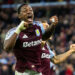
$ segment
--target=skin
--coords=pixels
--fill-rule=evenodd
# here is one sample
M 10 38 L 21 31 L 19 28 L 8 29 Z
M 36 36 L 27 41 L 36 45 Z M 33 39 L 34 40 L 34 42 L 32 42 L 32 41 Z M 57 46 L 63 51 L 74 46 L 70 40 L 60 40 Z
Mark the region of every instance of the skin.
M 56 55 L 52 58 L 50 59 L 54 64 L 58 64 L 64 61 L 73 53 L 75 53 L 75 44 L 71 44 L 70 46 L 70 50 L 69 50 L 66 52 L 62 54 Z M 45 30 L 49 27 L 49 24 L 47 22 L 43 22 L 43 26 Z M 46 42 L 49 44 L 49 43 L 46 39 L 46 41 L 42 41 L 42 48 L 44 46 Z M 50 38 L 47 40 L 51 40 L 51 36 Z
M 33 17 L 34 17 L 33 11 L 32 8 L 29 5 L 25 5 L 21 7 L 20 13 L 18 14 L 18 17 L 19 19 L 25 21 L 25 26 L 26 28 L 30 26 L 33 23 Z M 12 37 L 10 37 L 10 39 L 4 41 L 4 49 L 5 51 L 9 52 L 14 46 L 16 42 L 16 38 L 17 38 L 18 34 L 15 33 L 13 34 Z M 30 20 L 29 19 L 28 16 L 31 16 Z M 31 21 L 30 20 L 31 20 Z M 10 42 L 9 42 L 10 41 Z
M 27 25 L 29 25 L 33 23 L 34 14 L 32 9 L 31 6 L 28 5 L 25 5 L 21 7 L 20 14 L 18 14 L 18 16 L 21 20 L 23 20 L 28 23 Z M 27 18 L 30 17 L 30 18 Z M 31 19 L 29 20 L 29 19 Z M 32 20 L 30 21 L 30 20 Z
M 52 58 L 51 60 L 54 64 L 58 64 L 64 61 L 73 53 L 75 53 L 75 50 L 74 49 L 70 49 L 70 50 L 62 54 L 57 55 Z
M 47 26 L 45 26 L 46 28 L 45 27 L 45 32 L 42 37 L 43 41 L 44 41 L 48 40 L 51 35 L 52 35 L 55 30 L 56 25 L 58 24 L 58 20 L 57 16 L 53 16 L 49 19 L 51 23 L 51 25 L 50 25 L 46 22 L 42 22 L 43 24 L 46 23 Z M 55 19 L 55 22 L 52 21 L 52 19 Z M 46 36 L 46 37 L 45 38 L 45 36 Z
M 31 6 L 27 5 L 23 5 L 25 6 L 22 6 L 19 14 L 18 13 L 18 17 L 21 18 L 19 19 L 25 22 L 25 25 L 23 25 L 27 28 L 34 25 L 32 25 L 33 22 L 34 14 L 32 9 Z M 4 50 L 8 52 L 11 51 L 11 50 L 14 46 L 16 42 L 16 37 L 17 39 L 18 33 L 17 35 L 14 31 L 14 34 L 9 38 L 11 39 L 5 40 L 4 41 Z M 58 22 L 58 18 L 55 16 L 52 17 L 55 18 L 55 22 L 52 22 L 50 26 L 46 29 L 45 33 L 42 35 L 42 40 L 47 40 L 50 36 L 54 30 L 56 26 L 56 25 Z M 46 37 L 45 38 L 45 36 L 46 36 Z M 10 42 L 9 43 L 9 41 L 10 41 Z

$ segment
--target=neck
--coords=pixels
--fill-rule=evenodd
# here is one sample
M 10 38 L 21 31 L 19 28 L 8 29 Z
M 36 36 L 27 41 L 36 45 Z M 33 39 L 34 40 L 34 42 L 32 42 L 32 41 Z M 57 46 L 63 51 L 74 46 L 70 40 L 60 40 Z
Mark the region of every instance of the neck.
M 34 24 L 29 24 L 29 27 L 32 27 L 33 25 Z

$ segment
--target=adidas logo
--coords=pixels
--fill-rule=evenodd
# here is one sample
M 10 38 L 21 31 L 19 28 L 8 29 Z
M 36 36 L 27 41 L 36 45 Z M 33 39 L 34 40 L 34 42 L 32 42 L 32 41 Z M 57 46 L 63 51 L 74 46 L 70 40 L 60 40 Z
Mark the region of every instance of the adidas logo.
M 22 38 L 28 38 L 28 36 L 24 34 Z
M 42 49 L 43 50 L 45 50 L 44 46 Z

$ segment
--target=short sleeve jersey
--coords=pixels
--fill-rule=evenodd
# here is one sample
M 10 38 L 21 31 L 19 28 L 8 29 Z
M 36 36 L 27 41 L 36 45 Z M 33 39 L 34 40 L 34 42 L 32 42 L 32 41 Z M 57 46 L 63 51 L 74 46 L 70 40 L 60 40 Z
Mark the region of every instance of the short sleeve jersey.
M 42 48 L 41 48 L 42 34 L 44 34 L 45 31 L 41 22 L 37 21 L 33 23 L 33 25 L 25 30 L 21 31 L 16 40 L 16 43 L 13 49 L 13 51 L 16 57 L 17 61 L 16 66 L 16 70 L 20 72 L 24 72 L 26 68 L 27 69 L 34 70 L 34 71 L 41 72 L 41 67 L 40 69 L 41 61 L 41 54 Z M 13 35 L 16 28 L 11 28 L 13 29 L 9 30 L 7 34 L 6 35 L 5 41 L 6 40 L 7 40 Z
M 46 43 L 44 47 L 42 49 L 42 53 L 41 57 L 42 65 L 41 63 L 42 71 L 43 75 L 50 75 L 50 67 L 51 63 L 50 65 L 50 59 L 53 58 L 54 54 L 51 50 L 48 44 Z

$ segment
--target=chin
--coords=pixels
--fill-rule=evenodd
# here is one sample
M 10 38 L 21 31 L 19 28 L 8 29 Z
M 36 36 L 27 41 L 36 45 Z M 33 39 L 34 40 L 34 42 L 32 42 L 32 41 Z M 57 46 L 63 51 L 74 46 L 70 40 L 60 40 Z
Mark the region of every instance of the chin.
M 32 21 L 30 22 L 29 23 L 29 24 L 33 24 L 33 21 Z

